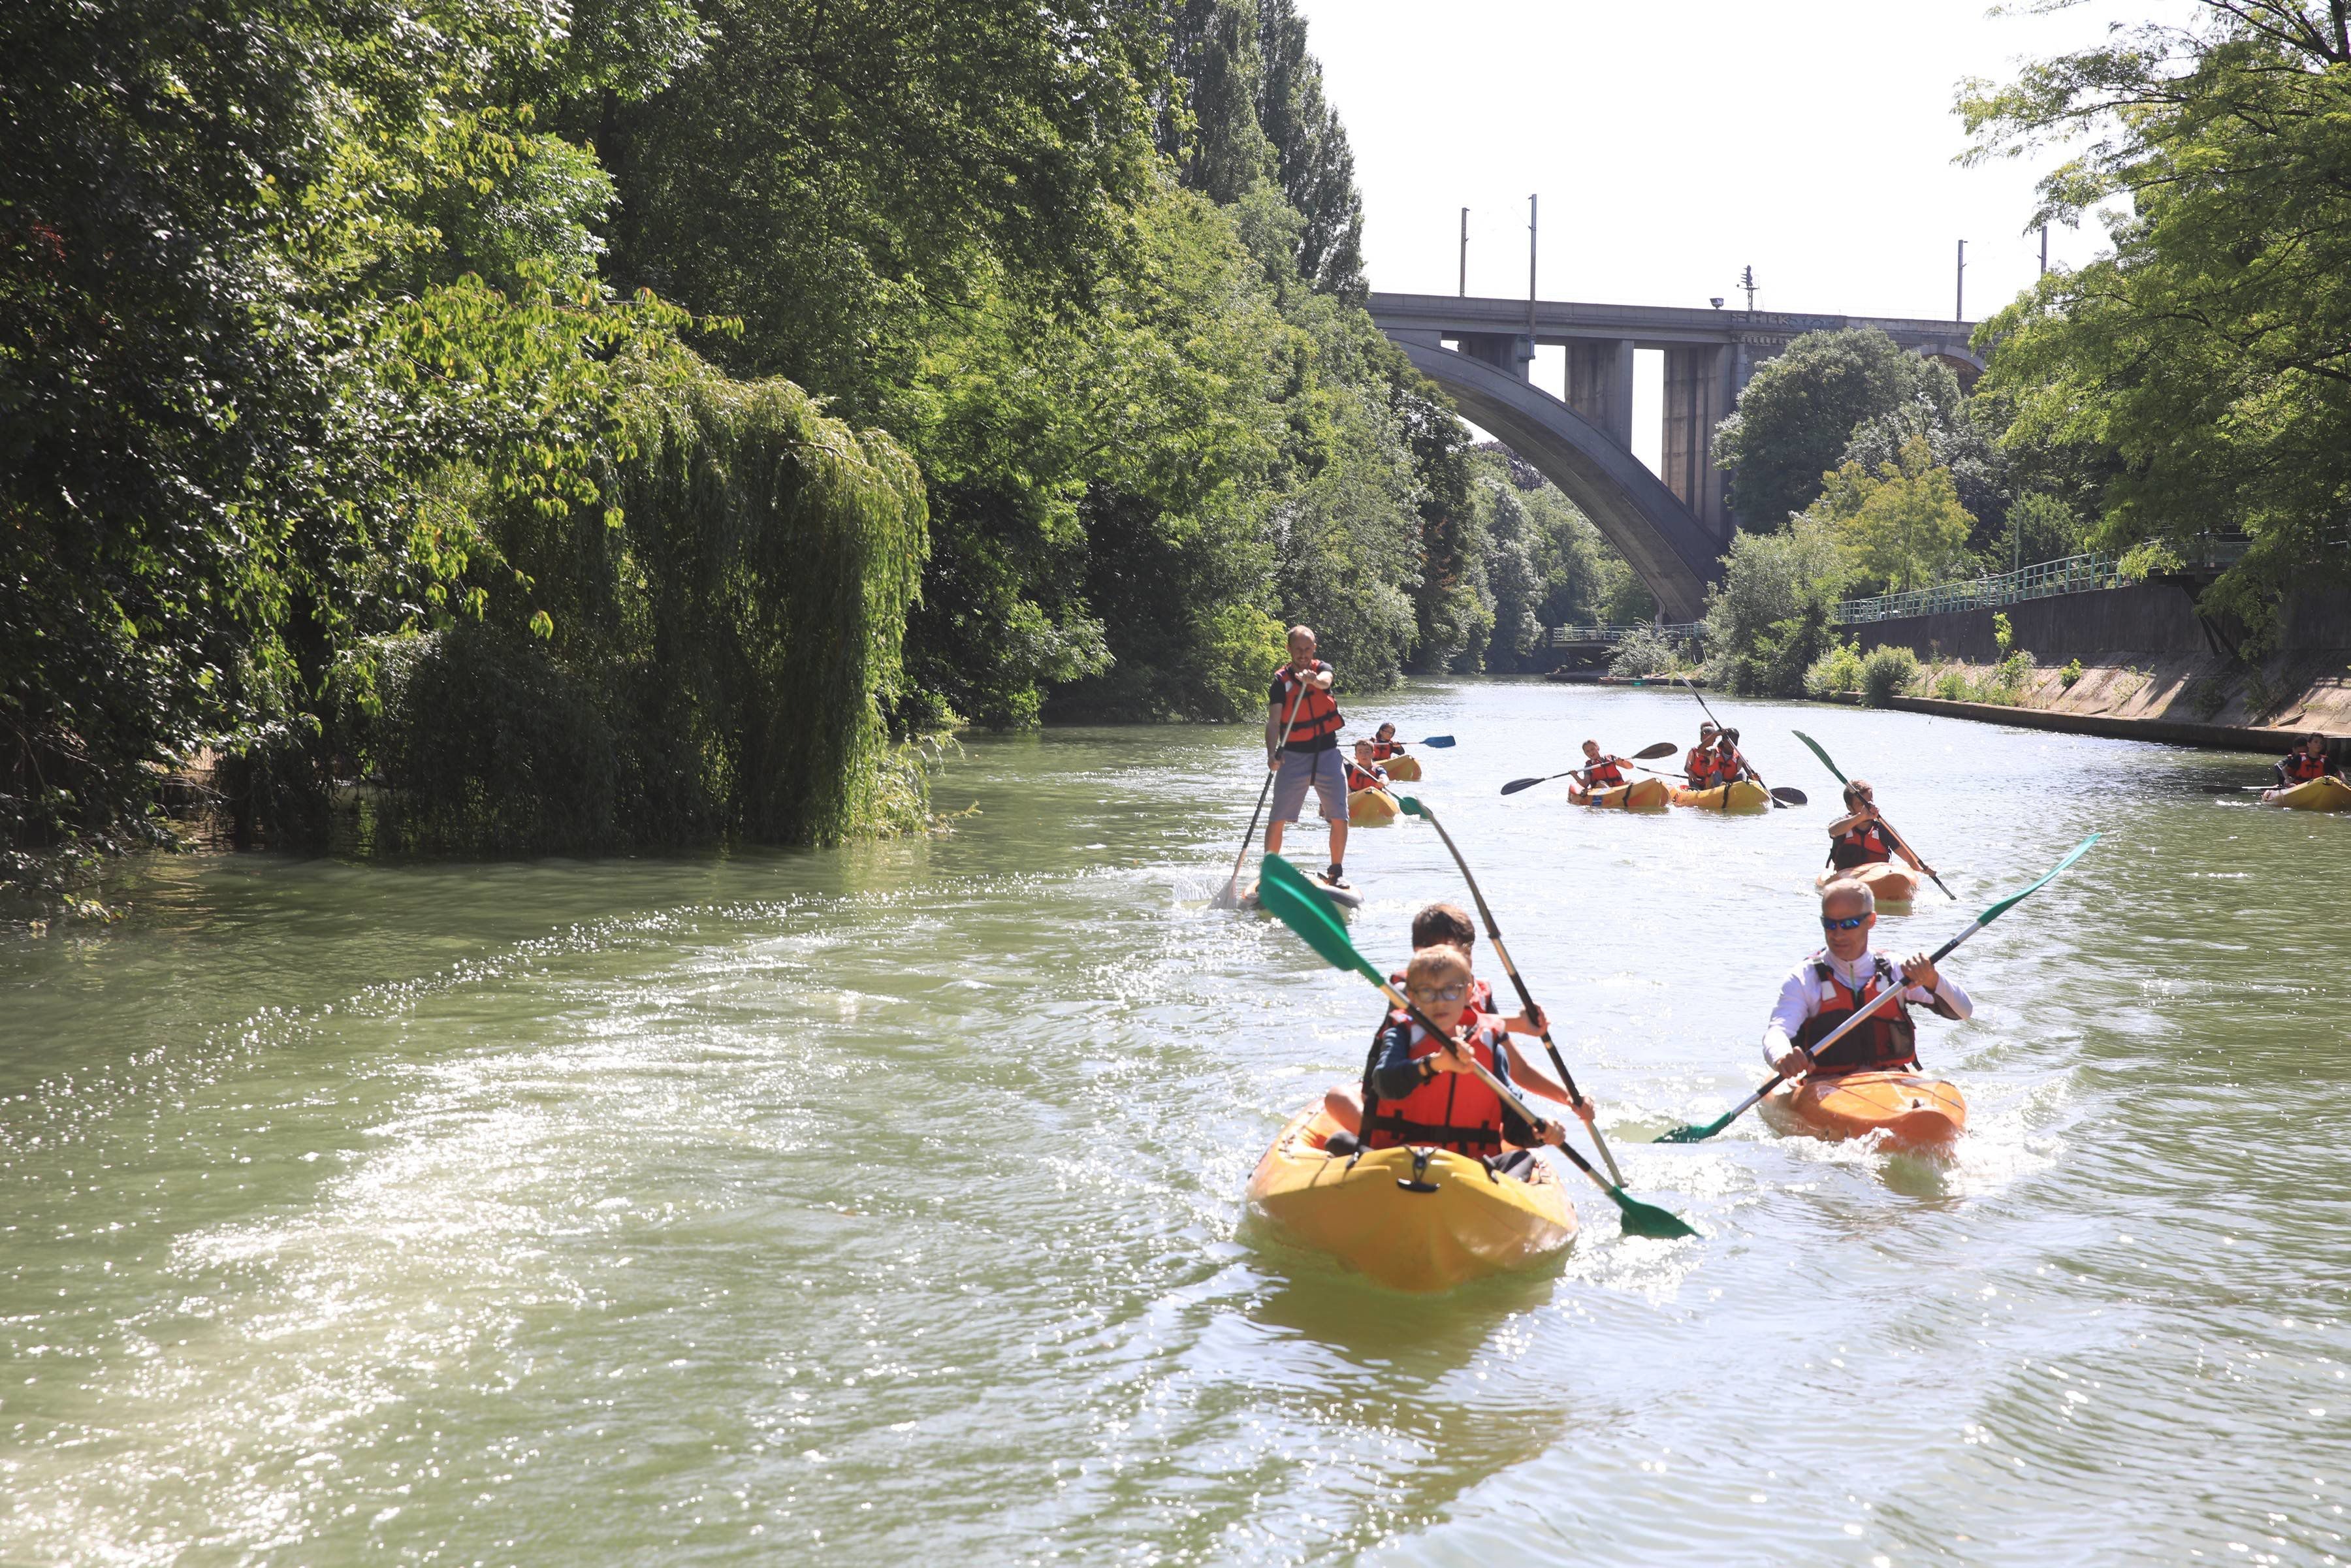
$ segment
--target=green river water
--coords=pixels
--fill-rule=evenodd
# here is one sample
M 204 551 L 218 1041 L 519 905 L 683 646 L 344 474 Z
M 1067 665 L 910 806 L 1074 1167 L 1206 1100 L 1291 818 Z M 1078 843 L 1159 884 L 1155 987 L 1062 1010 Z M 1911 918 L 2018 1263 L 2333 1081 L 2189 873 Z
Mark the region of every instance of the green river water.
M 1358 1071 L 1379 1002 L 1274 924 L 1207 907 L 1260 778 L 1250 728 L 1095 729 L 973 741 L 937 782 L 940 808 L 980 807 L 946 838 L 831 852 L 589 862 L 394 866 L 192 855 L 140 868 L 120 927 L 0 937 L 0 1561 L 10 1564 L 893 1563 L 2314 1563 L 2342 1556 L 2351 1469 L 2351 821 L 2271 810 L 2199 786 L 2259 777 L 2249 759 L 1840 708 L 1734 704 L 1754 760 L 1813 805 L 1765 817 L 1595 814 L 1501 780 L 1565 767 L 1586 734 L 1618 750 L 1693 736 L 1696 704 L 1664 693 L 1468 682 L 1421 685 L 1363 713 L 1460 737 L 1418 787 L 1464 845 L 1637 1191 L 1693 1220 L 1698 1240 L 1631 1239 L 1579 1179 L 1584 1232 L 1563 1265 L 1427 1301 L 1380 1292 L 1262 1232 L 1240 1200 L 1247 1174 L 1290 1112 Z M 1797 725 L 1858 772 L 1960 895 L 1885 923 L 1881 946 L 1931 946 L 2096 827 L 2100 847 L 1950 961 L 1979 1003 L 1973 1022 L 1924 1024 L 1926 1061 L 1969 1094 L 1973 1127 L 1949 1164 L 1777 1136 L 1751 1117 L 1705 1145 L 1644 1145 L 1671 1124 L 1717 1114 L 1761 1078 L 1757 1037 L 1782 974 L 1820 939 L 1808 896 L 1834 783 L 1787 733 Z M 1434 834 L 1413 821 L 1355 837 L 1364 950 L 1400 960 L 1411 911 L 1461 886 Z

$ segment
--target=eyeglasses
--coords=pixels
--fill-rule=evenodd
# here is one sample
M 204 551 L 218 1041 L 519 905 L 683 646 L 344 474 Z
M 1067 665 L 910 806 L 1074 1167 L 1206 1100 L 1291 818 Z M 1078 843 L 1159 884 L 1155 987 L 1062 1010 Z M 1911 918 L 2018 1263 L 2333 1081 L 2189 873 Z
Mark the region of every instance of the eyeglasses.
M 1450 1003 L 1462 1000 L 1468 995 L 1468 987 L 1458 983 L 1439 988 L 1408 987 L 1409 994 L 1420 999 Z
M 1870 917 L 1866 915 L 1845 917 L 1832 917 L 1824 915 L 1821 916 L 1821 925 L 1825 930 L 1848 931 L 1861 927 Z

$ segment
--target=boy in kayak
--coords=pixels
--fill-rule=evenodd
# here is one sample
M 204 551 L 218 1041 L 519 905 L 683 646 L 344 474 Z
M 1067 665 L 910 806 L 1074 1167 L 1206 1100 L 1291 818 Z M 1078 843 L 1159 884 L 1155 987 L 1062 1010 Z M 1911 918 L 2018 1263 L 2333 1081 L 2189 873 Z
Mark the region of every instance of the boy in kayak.
M 1911 870 L 1925 873 L 1928 869 L 1905 844 L 1887 832 L 1880 823 L 1872 787 L 1864 779 L 1855 777 L 1845 785 L 1843 795 L 1847 814 L 1828 824 L 1827 831 L 1832 841 L 1828 864 L 1838 871 L 1850 871 L 1867 864 L 1890 862 L 1897 852 Z
M 1596 1108 L 1588 1098 L 1578 1103 L 1529 1061 L 1509 1037 L 1514 1034 L 1539 1038 L 1548 1023 L 1540 1007 L 1530 1007 L 1526 1012 L 1499 1020 L 1503 1034 L 1501 1050 L 1511 1070 L 1510 1080 L 1524 1094 L 1570 1106 L 1589 1126 Z M 1470 961 L 1477 931 L 1468 914 L 1454 904 L 1428 904 L 1416 915 L 1411 930 L 1415 955 L 1441 947 L 1458 953 L 1466 966 Z M 1363 1104 L 1358 1089 L 1339 1086 L 1326 1092 L 1325 1112 L 1350 1136 L 1360 1131 Z M 1490 987 L 1485 981 L 1472 979 L 1468 1003 L 1481 1018 L 1491 1019 L 1495 1012 Z M 1392 1010 L 1385 1014 L 1373 1047 L 1398 1022 L 1408 1021 L 1407 1015 Z M 1390 985 L 1405 989 L 1409 972 L 1391 974 Z
M 1588 739 L 1581 744 L 1586 765 L 1576 771 L 1574 777 L 1578 785 L 1587 792 L 1617 787 L 1626 782 L 1622 768 L 1624 759 L 1614 755 L 1603 755 L 1596 740 Z
M 1353 758 L 1346 766 L 1346 784 L 1350 793 L 1366 789 L 1388 788 L 1390 780 L 1386 771 L 1378 766 L 1374 755 L 1375 743 L 1368 740 L 1356 740 L 1353 747 Z
M 1698 744 L 1686 754 L 1685 769 L 1689 789 L 1698 790 L 1708 789 L 1721 781 L 1714 776 L 1719 766 L 1718 745 L 1719 732 L 1717 726 L 1709 720 L 1700 726 Z
M 2341 777 L 2341 770 L 2331 762 L 2326 751 L 2326 738 L 2323 734 L 2314 733 L 2305 737 L 2300 747 L 2273 767 L 2278 789 L 2283 789 L 2323 777 Z
M 1843 878 L 1829 883 L 1821 893 L 1821 918 L 1826 946 L 1798 965 L 1785 979 L 1763 1036 L 1762 1051 L 1771 1067 L 1792 1080 L 1865 1071 L 1905 1071 L 1917 1068 L 1916 1026 L 1908 1011 L 1913 1005 L 1927 1007 L 1944 1019 L 1965 1019 L 1972 1015 L 1972 1000 L 1922 952 L 1903 962 L 1898 977 L 1892 963 L 1869 949 L 1870 933 L 1876 922 L 1875 895 L 1866 885 Z M 1817 1060 L 1808 1051 L 1865 1004 L 1882 996 L 1889 987 L 1900 989 L 1900 998 L 1884 1006 Z
M 1393 1018 L 1383 1027 L 1365 1079 L 1369 1112 L 1362 1121 L 1364 1147 L 1432 1146 L 1493 1162 L 1493 1168 L 1507 1175 L 1525 1170 L 1536 1145 L 1564 1145 L 1564 1129 L 1548 1119 L 1530 1125 L 1469 1068 L 1472 1059 L 1507 1086 L 1511 1081 L 1502 1024 L 1479 1013 L 1469 1002 L 1475 979 L 1468 960 L 1458 949 L 1439 945 L 1416 953 L 1406 971 L 1405 995 L 1455 1045 L 1432 1036 L 1408 1017 Z
M 1721 730 L 1716 751 L 1715 784 L 1727 786 L 1754 777 L 1753 771 L 1746 764 L 1739 746 L 1739 732 L 1735 727 Z
M 1373 760 L 1384 762 L 1391 758 L 1405 755 L 1405 745 L 1395 738 L 1396 726 L 1392 722 L 1384 722 L 1377 727 L 1373 743 Z

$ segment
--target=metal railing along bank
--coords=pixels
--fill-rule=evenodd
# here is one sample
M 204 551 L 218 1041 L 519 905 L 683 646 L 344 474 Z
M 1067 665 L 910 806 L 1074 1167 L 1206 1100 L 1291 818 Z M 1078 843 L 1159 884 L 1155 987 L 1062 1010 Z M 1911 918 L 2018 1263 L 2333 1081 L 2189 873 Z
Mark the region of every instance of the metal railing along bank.
M 1598 643 L 1613 644 L 1635 632 L 1653 632 L 1677 642 L 1696 640 L 1701 635 L 1702 626 L 1697 622 L 1656 624 L 1642 623 L 1604 623 L 1545 628 L 1538 645 L 1553 648 Z
M 2043 597 L 2118 587 L 2129 580 L 2121 574 L 2116 559 L 2102 552 L 2092 552 L 2030 565 L 2013 571 L 1945 583 L 1904 592 L 1841 601 L 1831 613 L 1834 623 L 1850 625 L 1948 612 L 1993 608 Z M 2243 557 L 2247 541 L 2241 537 L 2210 536 L 2184 555 L 2183 564 L 2194 567 L 2221 567 Z

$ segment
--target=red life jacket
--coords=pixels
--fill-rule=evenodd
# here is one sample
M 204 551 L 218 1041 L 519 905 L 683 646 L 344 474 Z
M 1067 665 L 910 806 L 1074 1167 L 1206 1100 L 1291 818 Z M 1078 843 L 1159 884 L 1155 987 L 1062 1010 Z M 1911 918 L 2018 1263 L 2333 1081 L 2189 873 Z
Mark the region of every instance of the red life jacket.
M 2281 767 L 2289 782 L 2299 783 L 2325 776 L 2328 766 L 2327 758 L 2323 755 L 2314 757 L 2303 751 L 2297 751 L 2289 755 Z
M 1604 756 L 1600 761 L 1584 769 L 1584 777 L 1589 780 L 1588 789 L 1609 788 L 1623 784 L 1626 779 L 1618 765 L 1619 759 L 1612 756 Z
M 1829 859 L 1829 865 L 1840 870 L 1852 869 L 1866 864 L 1890 862 L 1894 852 L 1891 841 L 1875 819 L 1848 832 L 1834 836 Z
M 1384 771 L 1367 770 L 1350 758 L 1345 765 L 1348 789 L 1351 793 L 1369 789 L 1384 788 L 1389 781 Z
M 1726 750 L 1718 750 L 1715 761 L 1716 782 L 1725 784 L 1737 781 L 1746 772 L 1743 757 L 1733 746 Z
M 1384 761 L 1401 754 L 1404 748 L 1402 743 L 1376 741 L 1373 742 L 1374 761 Z
M 1282 719 L 1290 724 L 1288 749 L 1305 751 L 1323 749 L 1344 726 L 1344 719 L 1330 693 L 1309 685 L 1287 663 L 1276 674 L 1274 685 L 1280 695 L 1280 711 Z M 1322 674 L 1331 667 L 1319 659 L 1312 662 L 1308 674 Z
M 1503 1103 L 1494 1091 L 1473 1073 L 1435 1074 L 1400 1101 L 1367 1096 L 1363 1122 L 1364 1147 L 1433 1146 L 1476 1157 L 1489 1157 L 1501 1153 Z M 1503 1035 L 1499 1024 L 1467 1009 L 1461 1018 L 1468 1031 L 1461 1046 L 1491 1072 L 1496 1070 Z M 1415 1024 L 1408 1055 L 1417 1062 L 1447 1048 Z
M 1711 787 L 1715 782 L 1719 761 L 1711 747 L 1700 746 L 1690 749 L 1686 757 L 1685 768 L 1691 789 L 1702 789 Z
M 1916 1025 L 1909 1015 L 1908 1003 L 1898 1000 L 1880 1009 L 1823 1054 L 1814 1058 L 1813 1072 L 1833 1075 L 1862 1071 L 1898 1071 L 1916 1067 Z M 1813 964 L 1814 979 L 1831 994 L 1831 999 L 1802 1026 L 1793 1043 L 1808 1049 L 1834 1030 L 1863 1004 L 1882 995 L 1886 988 L 1901 988 L 1902 980 L 1884 956 L 1875 956 L 1876 973 L 1857 994 L 1839 982 L 1824 956 L 1817 956 Z

